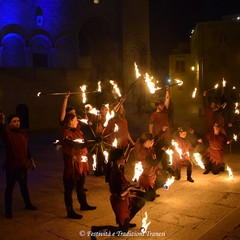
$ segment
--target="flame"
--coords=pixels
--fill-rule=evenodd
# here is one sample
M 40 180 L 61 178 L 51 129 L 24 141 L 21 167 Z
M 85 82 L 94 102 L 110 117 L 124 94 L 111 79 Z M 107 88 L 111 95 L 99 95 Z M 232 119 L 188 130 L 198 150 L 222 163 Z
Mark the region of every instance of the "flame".
M 88 124 L 88 119 L 78 119 L 79 121 L 84 123 L 87 124 Z
M 192 98 L 195 98 L 196 97 L 197 89 L 198 88 L 195 88 L 192 94 Z
M 238 102 L 235 102 L 235 113 L 238 114 L 239 114 L 239 107 L 238 109 L 239 105 Z
M 151 222 L 152 221 L 147 222 L 148 217 L 147 212 L 145 212 L 145 216 L 142 220 L 142 224 L 141 231 L 142 233 L 146 233 L 147 229 Z
M 112 84 L 114 92 L 119 96 L 117 97 L 121 97 L 122 96 L 120 92 L 120 90 L 117 85 L 115 81 L 112 80 L 108 81 Z
M 73 142 L 84 143 L 85 142 L 84 139 L 74 139 Z
M 93 108 L 88 112 L 95 115 L 99 115 L 100 113 L 100 111 L 95 108 Z
M 104 161 L 106 165 L 108 162 L 108 158 L 109 154 L 106 150 L 102 152 L 104 153 L 103 154 L 105 158 L 105 161 Z
M 176 78 L 175 80 L 178 86 L 179 86 L 183 85 L 183 81 L 179 79 Z
M 87 162 L 88 161 L 88 157 L 86 156 L 81 156 L 81 162 Z
M 214 89 L 217 89 L 219 85 L 220 84 L 216 84 L 214 87 Z
M 173 175 L 170 179 L 169 177 L 166 182 L 163 186 L 164 189 L 165 187 L 165 190 L 168 190 L 170 185 L 174 182 L 175 177 Z
M 198 153 L 194 153 L 193 155 L 198 165 L 203 169 L 205 169 L 205 167 L 201 159 L 201 155 Z
M 226 82 L 224 78 L 223 77 L 222 86 L 225 87 L 226 87 Z
M 155 88 L 155 83 L 152 81 L 153 77 L 150 77 L 148 73 L 146 73 L 145 76 L 145 82 L 146 82 L 151 94 L 153 94 L 158 90 L 162 88 L 156 87 Z
M 41 93 L 42 92 L 38 92 L 37 95 L 37 97 L 40 97 Z
M 119 128 L 117 124 L 115 122 L 115 125 L 114 132 L 118 132 Z
M 86 90 L 87 86 L 85 85 L 84 85 L 80 86 L 80 87 L 82 94 L 82 103 L 86 103 L 87 98 L 86 97 Z
M 169 156 L 169 165 L 173 165 L 172 164 L 173 160 L 172 162 L 173 156 L 172 157 L 173 153 L 173 150 L 168 148 L 166 151 L 166 152 Z
M 231 179 L 233 178 L 233 174 L 231 169 L 227 164 L 227 169 L 229 176 L 230 180 Z
M 113 110 L 112 110 L 110 114 L 109 110 L 106 115 L 106 120 L 103 125 L 105 128 L 108 124 L 108 121 L 112 118 L 113 118 L 115 114 Z M 108 104 L 107 107 L 109 106 Z
M 112 146 L 117 148 L 117 145 L 118 143 L 116 138 L 114 138 L 114 140 L 112 144 Z
M 172 145 L 176 148 L 175 149 L 178 153 L 181 160 L 182 158 L 182 153 L 183 155 L 182 150 L 182 149 L 178 147 L 178 143 L 173 140 L 172 141 Z
M 134 62 L 135 70 L 137 80 L 139 77 L 141 77 L 141 75 L 138 68 L 137 64 Z
M 97 161 L 96 159 L 96 155 L 94 154 L 92 155 L 93 161 L 93 165 L 92 163 L 93 171 L 97 170 L 96 169 Z
M 237 135 L 235 134 L 233 134 L 233 138 L 236 142 L 237 140 Z
M 134 175 L 132 179 L 133 182 L 137 182 L 139 179 L 139 178 L 143 171 L 142 163 L 140 162 L 136 163 L 135 166 Z
M 97 92 L 101 92 L 102 91 L 101 88 L 101 81 L 98 81 L 98 85 Z

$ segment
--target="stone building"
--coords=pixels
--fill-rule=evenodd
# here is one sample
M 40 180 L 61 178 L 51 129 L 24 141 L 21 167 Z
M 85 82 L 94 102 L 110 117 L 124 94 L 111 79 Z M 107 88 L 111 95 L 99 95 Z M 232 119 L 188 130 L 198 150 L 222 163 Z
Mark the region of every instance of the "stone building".
M 112 79 L 117 81 L 123 94 L 135 80 L 134 63 L 135 61 L 141 69 L 148 69 L 150 60 L 149 19 L 149 0 L 27 0 L 23 1 L 9 0 L 2 0 L 0 5 L 0 109 L 7 114 L 16 112 L 20 114 L 24 128 L 37 129 L 49 129 L 58 127 L 58 117 L 62 100 L 62 96 L 45 96 L 37 97 L 38 92 L 48 93 L 53 92 L 80 91 L 79 86 L 87 84 L 87 92 L 96 90 L 98 81 L 106 79 Z M 81 95 L 72 95 L 69 100 L 71 105 L 81 108 Z M 129 100 L 135 102 L 139 88 L 135 88 Z M 89 98 L 94 104 L 95 98 L 94 93 Z

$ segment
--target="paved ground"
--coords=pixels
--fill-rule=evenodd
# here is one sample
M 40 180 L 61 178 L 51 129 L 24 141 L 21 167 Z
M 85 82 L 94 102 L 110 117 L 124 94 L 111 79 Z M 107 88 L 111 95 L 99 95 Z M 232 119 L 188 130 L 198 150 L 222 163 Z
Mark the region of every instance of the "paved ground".
M 133 222 L 137 224 L 136 228 L 132 229 L 128 236 L 120 237 L 118 239 L 128 239 L 132 238 L 141 239 L 196 240 L 218 240 L 240 239 L 240 187 L 240 182 L 239 143 L 233 143 L 231 150 L 227 147 L 225 159 L 233 171 L 234 179 L 228 178 L 228 172 L 224 172 L 218 175 L 202 175 L 203 170 L 199 166 L 194 166 L 193 176 L 195 183 L 186 182 L 185 171 L 182 172 L 182 179 L 173 183 L 168 190 L 163 189 L 159 189 L 158 192 L 161 196 L 153 202 L 147 202 L 142 211 L 138 213 Z M 0 239 L 27 240 L 33 239 L 42 240 L 56 240 L 65 239 L 69 240 L 82 239 L 90 239 L 88 235 L 92 225 L 114 225 L 115 221 L 109 200 L 109 191 L 103 176 L 97 177 L 91 174 L 86 179 L 87 197 L 89 204 L 98 206 L 95 211 L 89 211 L 81 212 L 77 203 L 76 196 L 74 193 L 74 207 L 78 213 L 83 214 L 83 219 L 79 220 L 73 220 L 66 218 L 66 213 L 63 200 L 63 190 L 62 177 L 63 163 L 61 151 L 54 148 L 52 143 L 57 137 L 57 133 L 53 131 L 31 134 L 31 146 L 37 165 L 37 169 L 29 173 L 29 189 L 33 203 L 38 207 L 37 211 L 31 212 L 23 209 L 23 202 L 19 192 L 19 187 L 16 185 L 14 192 L 13 211 L 14 216 L 13 219 L 5 219 L 4 214 L 4 204 L 3 200 L 5 183 L 4 173 L 0 170 Z M 137 136 L 142 122 L 146 121 L 146 116 L 137 117 L 139 122 L 130 122 L 132 134 Z M 143 236 L 139 236 L 143 218 L 146 210 L 150 223 L 148 230 Z M 98 239 L 115 239 L 112 236 L 98 237 Z M 0 158 L 2 163 L 4 155 L 1 147 Z

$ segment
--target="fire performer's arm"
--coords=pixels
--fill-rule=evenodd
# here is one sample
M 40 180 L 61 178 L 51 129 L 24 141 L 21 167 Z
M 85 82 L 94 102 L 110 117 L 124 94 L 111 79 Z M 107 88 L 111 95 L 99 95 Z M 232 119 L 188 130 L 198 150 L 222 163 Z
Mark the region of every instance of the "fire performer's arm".
M 69 96 L 70 96 L 70 92 L 67 92 L 64 97 L 64 99 L 62 105 L 60 116 L 60 121 L 62 122 L 64 119 L 66 114 L 66 110 Z
M 165 103 L 164 104 L 167 110 L 169 108 L 170 100 L 169 86 L 167 84 L 165 87 L 166 94 L 165 92 Z

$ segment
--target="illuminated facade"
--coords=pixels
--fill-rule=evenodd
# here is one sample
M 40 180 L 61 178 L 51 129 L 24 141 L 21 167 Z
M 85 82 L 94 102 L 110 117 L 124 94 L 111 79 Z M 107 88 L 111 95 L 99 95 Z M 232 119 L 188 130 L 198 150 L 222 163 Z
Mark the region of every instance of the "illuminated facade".
M 1 86 L 0 93 L 0 105 L 3 111 L 7 114 L 14 112 L 17 108 L 29 115 L 30 127 L 34 129 L 49 128 L 58 125 L 57 120 L 62 99 L 45 97 L 36 99 L 37 91 L 50 92 L 79 91 L 79 86 L 84 83 L 92 89 L 96 87 L 98 81 L 107 78 L 117 80 L 123 90 L 127 89 L 134 80 L 134 62 L 138 63 L 139 67 L 148 68 L 150 55 L 149 46 L 149 25 L 148 0 L 141 1 L 135 0 L 29 0 L 22 1 L 9 0 L 1 0 L 0 5 L 0 81 Z M 80 101 L 79 96 L 71 97 L 72 104 L 76 104 Z

